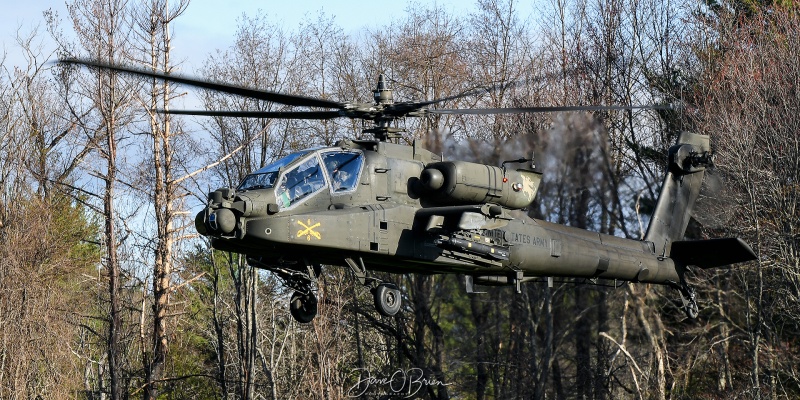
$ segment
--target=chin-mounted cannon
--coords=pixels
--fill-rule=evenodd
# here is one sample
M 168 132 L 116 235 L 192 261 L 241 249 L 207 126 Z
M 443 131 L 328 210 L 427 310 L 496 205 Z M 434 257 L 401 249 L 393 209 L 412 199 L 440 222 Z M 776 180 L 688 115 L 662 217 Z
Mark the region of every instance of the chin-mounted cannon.
M 423 203 L 440 206 L 493 203 L 512 209 L 519 209 L 527 207 L 533 202 L 541 180 L 541 173 L 523 169 L 513 170 L 481 164 L 461 161 L 448 161 L 429 164 L 422 171 L 418 180 L 414 186 L 415 193 Z

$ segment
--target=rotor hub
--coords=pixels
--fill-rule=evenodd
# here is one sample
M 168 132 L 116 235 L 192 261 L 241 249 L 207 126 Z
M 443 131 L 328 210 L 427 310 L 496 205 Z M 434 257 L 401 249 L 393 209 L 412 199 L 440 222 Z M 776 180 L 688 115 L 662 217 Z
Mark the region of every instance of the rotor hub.
M 375 90 L 373 90 L 373 95 L 375 103 L 381 105 L 389 105 L 394 103 L 393 98 L 392 89 L 388 88 L 385 82 L 384 75 L 380 73 L 378 80 L 377 86 Z

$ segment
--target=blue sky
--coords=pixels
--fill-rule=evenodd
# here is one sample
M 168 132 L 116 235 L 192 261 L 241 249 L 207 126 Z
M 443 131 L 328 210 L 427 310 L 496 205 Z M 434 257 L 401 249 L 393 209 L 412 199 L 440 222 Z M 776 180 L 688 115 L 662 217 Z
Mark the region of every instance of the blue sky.
M 320 11 L 333 17 L 346 33 L 353 33 L 365 28 L 382 26 L 392 19 L 403 15 L 409 4 L 420 3 L 413 0 L 371 1 L 298 0 L 191 0 L 188 10 L 175 22 L 174 53 L 178 61 L 185 61 L 184 69 L 190 71 L 217 49 L 226 48 L 232 44 L 238 20 L 243 14 L 254 15 L 260 10 L 287 30 L 295 29 L 306 17 L 315 19 Z M 7 56 L 6 65 L 20 65 L 25 62 L 19 55 L 14 38 L 19 27 L 26 34 L 39 25 L 43 37 L 45 25 L 41 13 L 48 8 L 56 11 L 64 23 L 64 30 L 68 31 L 66 6 L 64 0 L 0 0 L 3 11 L 0 15 L 0 43 Z M 468 12 L 475 6 L 472 0 L 437 0 L 437 3 L 456 12 Z M 53 47 L 43 42 L 45 48 Z

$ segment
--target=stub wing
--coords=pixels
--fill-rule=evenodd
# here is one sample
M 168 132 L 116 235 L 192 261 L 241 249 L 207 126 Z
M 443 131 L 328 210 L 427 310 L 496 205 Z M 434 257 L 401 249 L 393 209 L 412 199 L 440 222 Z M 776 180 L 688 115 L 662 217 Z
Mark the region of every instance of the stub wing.
M 673 243 L 671 247 L 670 258 L 676 260 L 685 265 L 693 265 L 704 269 L 722 267 L 737 263 L 755 260 L 757 257 L 751 247 L 740 238 L 722 238 L 720 239 L 699 240 L 691 241 L 677 241 Z
M 415 229 L 428 230 L 435 227 L 440 227 L 452 232 L 462 230 L 489 229 L 495 229 L 506 225 L 512 218 L 498 205 L 483 204 L 483 205 L 450 206 L 436 207 L 428 207 L 417 210 L 415 217 Z

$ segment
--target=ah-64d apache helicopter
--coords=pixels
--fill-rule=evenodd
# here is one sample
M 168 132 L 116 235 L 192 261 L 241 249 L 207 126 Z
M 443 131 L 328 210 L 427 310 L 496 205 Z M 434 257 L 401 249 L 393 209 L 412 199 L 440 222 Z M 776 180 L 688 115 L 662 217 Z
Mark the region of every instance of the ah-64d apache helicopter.
M 393 273 L 462 274 L 466 276 L 466 290 L 473 293 L 473 285 L 516 285 L 542 277 L 600 278 L 669 285 L 680 292 L 684 310 L 691 319 L 699 314 L 694 291 L 685 280 L 686 267 L 714 268 L 757 258 L 750 247 L 738 238 L 684 241 L 684 234 L 707 167 L 712 164 L 708 136 L 684 132 L 668 151 L 668 169 L 651 221 L 643 240 L 626 239 L 519 216 L 512 217 L 511 211 L 528 207 L 534 200 L 542 174 L 528 168 L 514 169 L 461 161 L 447 161 L 414 143 L 410 146 L 390 142 L 402 130 L 390 126 L 398 118 L 431 114 L 489 114 L 583 110 L 631 109 L 624 106 L 495 108 L 491 109 L 427 109 L 434 104 L 470 95 L 476 92 L 423 102 L 395 102 L 381 75 L 374 93 L 375 104 L 344 103 L 246 88 L 75 59 L 66 62 L 153 78 L 293 106 L 326 108 L 332 111 L 167 111 L 172 114 L 268 118 L 316 119 L 351 118 L 374 121 L 374 127 L 366 130 L 375 140 L 342 140 L 336 146 L 295 152 L 247 175 L 237 188 L 222 188 L 209 193 L 207 206 L 195 218 L 196 231 L 209 237 L 213 248 L 244 254 L 251 265 L 275 272 L 294 292 L 290 304 L 291 315 L 299 322 L 308 323 L 316 316 L 317 304 L 314 288 L 322 264 L 348 266 L 361 283 L 372 289 L 376 310 L 387 317 L 398 313 L 403 299 L 396 285 L 369 276 L 369 270 Z

